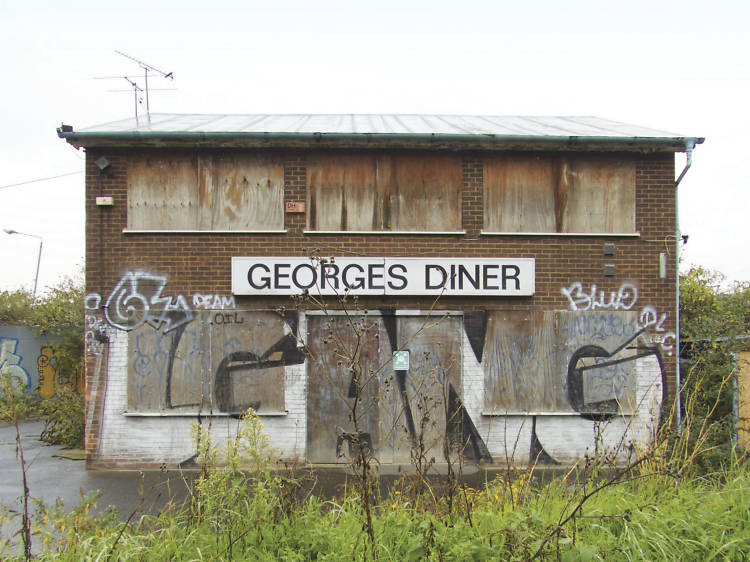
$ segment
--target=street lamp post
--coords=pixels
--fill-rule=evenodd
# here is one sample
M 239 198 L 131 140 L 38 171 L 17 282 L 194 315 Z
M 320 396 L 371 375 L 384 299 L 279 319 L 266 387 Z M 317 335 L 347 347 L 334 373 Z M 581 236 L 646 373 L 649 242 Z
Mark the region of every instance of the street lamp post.
M 33 294 L 33 298 L 35 301 L 36 295 L 40 264 L 42 251 L 43 241 L 42 237 L 33 234 L 25 233 L 10 229 L 3 229 L 7 234 L 11 235 L 15 234 L 32 237 L 39 239 L 39 248 L 37 265 L 34 284 Z

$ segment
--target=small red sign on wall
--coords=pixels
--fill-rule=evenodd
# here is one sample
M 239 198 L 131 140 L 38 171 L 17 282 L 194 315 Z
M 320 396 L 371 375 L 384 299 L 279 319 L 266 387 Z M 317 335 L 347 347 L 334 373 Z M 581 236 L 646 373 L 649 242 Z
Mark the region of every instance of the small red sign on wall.
M 286 201 L 285 204 L 285 209 L 286 213 L 305 213 L 305 201 Z

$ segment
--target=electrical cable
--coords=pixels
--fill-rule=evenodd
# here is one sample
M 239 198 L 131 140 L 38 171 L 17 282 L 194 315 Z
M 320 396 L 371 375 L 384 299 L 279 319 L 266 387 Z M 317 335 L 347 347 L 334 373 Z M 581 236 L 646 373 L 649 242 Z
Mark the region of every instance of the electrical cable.
M 24 185 L 28 184 L 56 179 L 63 177 L 79 174 L 83 173 L 83 170 L 61 174 L 54 176 L 42 178 L 11 184 L 0 186 L 0 189 L 2 189 Z

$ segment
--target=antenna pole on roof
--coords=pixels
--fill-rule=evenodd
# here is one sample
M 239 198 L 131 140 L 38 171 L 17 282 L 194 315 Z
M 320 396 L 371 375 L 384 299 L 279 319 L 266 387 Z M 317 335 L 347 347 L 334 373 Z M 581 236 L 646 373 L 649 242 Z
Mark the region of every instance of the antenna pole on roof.
M 115 53 L 116 53 L 137 63 L 144 71 L 145 94 L 146 104 L 146 113 L 149 124 L 150 124 L 150 111 L 149 94 L 148 77 L 150 71 L 159 74 L 163 77 L 172 80 L 174 79 L 173 72 L 166 73 L 142 61 L 115 49 Z M 136 122 L 138 125 L 137 108 L 137 100 L 136 103 Z M 135 88 L 139 89 L 135 83 L 128 80 Z M 137 89 L 136 91 L 136 98 L 137 96 Z
M 140 125 L 139 124 L 138 113 L 138 102 L 139 104 L 138 96 L 138 92 L 143 90 L 139 87 L 135 81 L 130 80 L 127 76 L 123 76 L 124 79 L 130 83 L 133 88 L 134 96 L 134 103 L 136 126 Z M 150 118 L 149 121 L 150 123 Z

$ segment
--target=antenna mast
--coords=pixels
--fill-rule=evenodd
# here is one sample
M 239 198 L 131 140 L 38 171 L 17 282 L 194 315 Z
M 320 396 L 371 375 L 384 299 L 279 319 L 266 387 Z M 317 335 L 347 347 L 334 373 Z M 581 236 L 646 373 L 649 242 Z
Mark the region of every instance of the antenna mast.
M 139 122 L 138 117 L 138 102 L 139 104 L 138 96 L 138 92 L 144 90 L 139 87 L 137 83 L 126 76 L 123 76 L 124 79 L 130 83 L 133 88 L 134 98 L 134 106 L 136 125 L 138 126 Z M 150 123 L 150 116 L 149 121 Z
M 172 80 L 174 79 L 173 72 L 166 73 L 144 62 L 118 50 L 115 50 L 116 53 L 137 63 L 144 71 L 145 88 L 141 89 L 137 84 L 126 77 L 124 78 L 133 86 L 136 99 L 136 123 L 138 122 L 137 103 L 137 95 L 138 91 L 145 91 L 146 107 L 146 113 L 149 124 L 150 124 L 149 88 L 148 81 L 149 72 L 155 72 L 163 77 Z

